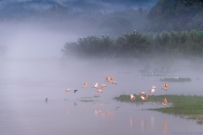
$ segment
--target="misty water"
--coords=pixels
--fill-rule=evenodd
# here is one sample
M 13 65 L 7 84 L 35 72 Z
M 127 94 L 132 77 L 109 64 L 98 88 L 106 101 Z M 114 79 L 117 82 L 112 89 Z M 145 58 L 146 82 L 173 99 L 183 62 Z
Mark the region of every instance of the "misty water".
M 47 1 L 33 0 L 0 0 L 0 93 L 0 135 L 181 135 L 203 135 L 203 125 L 197 124 L 195 120 L 181 118 L 179 115 L 172 115 L 146 109 L 151 108 L 165 107 L 160 103 L 144 102 L 141 104 L 121 102 L 114 99 L 114 97 L 124 94 L 129 95 L 130 100 L 130 94 L 138 94 L 142 92 L 148 93 L 152 86 L 156 86 L 157 88 L 153 95 L 175 94 L 188 95 L 199 95 L 203 96 L 202 88 L 203 74 L 203 67 L 202 60 L 189 58 L 171 60 L 161 60 L 161 56 L 154 56 L 155 60 L 143 60 L 122 58 L 120 59 L 99 59 L 91 58 L 87 59 L 75 58 L 76 55 L 72 51 L 73 56 L 68 54 L 65 56 L 61 51 L 66 43 L 75 42 L 80 38 L 84 38 L 90 36 L 108 36 L 113 39 L 124 34 L 136 31 L 145 32 L 144 28 L 148 28 L 147 24 L 150 23 L 149 30 L 157 24 L 146 19 L 151 7 L 154 6 L 157 0 L 126 1 L 100 0 L 96 1 L 88 0 L 84 1 L 74 0 L 51 0 Z M 196 23 L 201 15 L 199 12 L 190 19 L 196 22 L 186 21 L 189 12 L 193 13 L 193 10 L 180 4 L 176 10 L 166 10 L 174 13 L 180 9 L 187 9 L 188 13 L 184 11 L 183 14 L 174 17 L 180 17 L 177 21 L 171 23 L 167 23 L 167 28 L 174 26 L 181 30 L 187 31 L 186 27 L 195 28 L 200 25 L 191 25 Z M 139 74 L 139 71 L 149 67 L 150 73 L 155 69 L 161 69 L 162 66 L 176 72 L 164 73 L 165 76 L 144 76 Z M 160 79 L 166 77 L 180 77 L 191 78 L 192 82 L 169 82 L 167 91 L 161 90 L 164 83 Z M 96 83 L 108 85 L 101 94 L 97 93 L 97 89 L 91 87 Z M 117 85 L 105 82 L 105 76 L 114 77 Z M 182 24 L 176 22 L 181 19 L 184 23 L 183 28 L 177 27 Z M 84 82 L 88 82 L 88 88 L 82 88 Z M 165 18 L 165 13 L 158 15 L 158 18 Z M 157 21 L 154 15 L 149 17 Z M 177 50 L 177 54 L 181 54 L 182 50 Z M 174 20 L 169 12 L 170 20 Z M 65 89 L 72 89 L 67 93 Z M 172 105 L 169 100 L 168 106 Z M 196 6 L 191 8 L 198 9 Z M 75 93 L 74 94 L 74 90 L 79 90 Z M 159 24 L 163 23 L 162 19 Z M 4 47 L 6 51 L 2 51 Z
M 138 134 L 153 135 L 192 134 L 203 134 L 203 129 L 202 125 L 198 125 L 195 120 L 189 120 L 181 118 L 177 116 L 162 113 L 154 111 L 143 110 L 147 108 L 162 107 L 161 103 L 152 103 L 136 104 L 120 102 L 112 99 L 121 94 L 138 94 L 143 91 L 148 92 L 152 85 L 158 87 L 153 95 L 168 94 L 203 95 L 202 90 L 202 82 L 203 76 L 197 72 L 190 71 L 190 68 L 183 68 L 176 73 L 166 74 L 166 77 L 190 77 L 193 81 L 182 83 L 169 83 L 169 88 L 167 92 L 162 90 L 163 82 L 159 81 L 160 76 L 138 76 L 138 70 L 144 68 L 136 62 L 136 64 L 130 61 L 108 60 L 104 61 L 94 60 L 74 60 L 76 59 L 63 60 L 59 58 L 44 58 L 38 59 L 31 58 L 27 59 L 23 58 L 1 59 L 0 74 L 0 122 L 0 130 L 2 135 L 57 135 L 55 134 L 65 135 L 69 134 L 74 135 L 79 135 L 83 134 L 88 135 L 102 135 L 109 134 L 122 135 L 126 134 L 131 135 Z M 100 84 L 106 83 L 107 87 L 99 95 L 92 86 L 97 82 Z M 116 85 L 104 82 L 106 76 L 113 76 L 118 84 Z M 82 88 L 85 81 L 88 81 L 88 88 Z M 71 89 L 71 92 L 64 92 L 67 88 Z M 72 91 L 76 89 L 79 90 L 75 93 Z

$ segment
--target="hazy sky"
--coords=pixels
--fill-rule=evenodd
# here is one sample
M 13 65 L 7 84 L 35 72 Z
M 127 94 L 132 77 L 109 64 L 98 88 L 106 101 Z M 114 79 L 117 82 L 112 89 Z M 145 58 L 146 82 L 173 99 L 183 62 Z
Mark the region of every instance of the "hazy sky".
M 57 5 L 57 6 L 61 5 L 64 7 L 68 7 L 66 12 L 71 13 L 69 12 L 88 11 L 102 11 L 100 10 L 107 11 L 121 10 L 127 7 L 134 7 L 132 8 L 140 7 L 144 7 L 151 6 L 156 3 L 157 0 L 95 0 L 36 0 L 0 0 L 0 16 L 2 20 L 0 20 L 0 35 L 4 38 L 0 42 L 2 46 L 7 46 L 8 49 L 7 56 L 14 57 L 61 57 L 61 50 L 66 42 L 75 41 L 80 37 L 89 36 L 86 34 L 82 34 L 81 31 L 89 30 L 94 31 L 91 27 L 83 23 L 83 19 L 80 20 L 72 23 L 71 27 L 75 29 L 70 29 L 70 27 L 65 27 L 70 24 L 64 24 L 64 27 L 56 31 L 57 27 L 61 26 L 62 24 L 58 24 L 51 26 L 47 28 L 47 23 L 56 21 L 51 19 L 47 21 L 42 20 L 42 25 L 38 25 L 37 22 L 40 19 L 32 19 L 32 15 L 29 13 L 34 13 L 31 11 L 36 11 L 37 15 L 41 15 L 43 10 L 45 10 Z M 31 18 L 31 21 L 27 22 L 23 20 L 26 18 Z M 16 20 L 22 23 L 15 23 Z M 59 23 L 64 23 L 60 19 Z M 62 14 L 56 14 L 59 16 Z M 85 30 L 81 29 L 85 27 Z M 51 13 L 51 18 L 53 18 L 52 15 Z M 86 16 L 83 18 L 87 17 L 87 13 Z M 9 23 L 7 22 L 9 19 Z

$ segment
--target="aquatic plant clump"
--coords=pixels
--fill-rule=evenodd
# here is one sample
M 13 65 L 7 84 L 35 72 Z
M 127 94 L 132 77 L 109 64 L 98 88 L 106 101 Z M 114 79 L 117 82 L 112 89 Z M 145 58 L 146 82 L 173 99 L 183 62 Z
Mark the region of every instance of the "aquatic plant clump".
M 86 100 L 84 99 L 79 101 L 84 102 L 90 102 L 99 101 L 97 100 Z
M 174 77 L 170 78 L 164 78 L 159 80 L 161 81 L 174 82 L 189 82 L 193 81 L 189 78 L 181 78 L 177 77 Z
M 140 73 L 136 76 L 150 76 L 148 77 L 154 76 L 152 77 L 157 76 L 165 76 L 165 75 L 157 73 Z

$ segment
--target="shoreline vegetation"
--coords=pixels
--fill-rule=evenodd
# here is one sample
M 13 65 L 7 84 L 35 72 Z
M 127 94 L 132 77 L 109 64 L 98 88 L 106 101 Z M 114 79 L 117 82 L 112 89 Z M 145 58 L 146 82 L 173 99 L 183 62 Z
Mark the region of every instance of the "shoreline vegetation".
M 168 101 L 168 102 L 173 104 L 171 106 L 167 105 L 160 108 L 149 108 L 145 110 L 147 110 L 158 111 L 164 113 L 175 115 L 182 117 L 182 118 L 196 120 L 196 123 L 200 125 L 203 125 L 203 96 L 193 95 L 150 95 L 147 100 L 148 101 L 142 101 L 139 95 L 134 94 L 134 95 L 136 98 L 135 100 L 131 100 L 130 97 L 130 95 L 121 95 L 117 97 L 114 97 L 114 99 L 119 101 L 121 102 L 138 103 L 142 104 L 146 102 L 151 102 L 162 103 L 165 97 Z
M 192 30 L 189 31 L 175 32 L 176 31 L 168 32 L 165 31 L 160 33 L 141 33 L 134 31 L 130 33 L 126 33 L 116 38 L 113 38 L 108 35 L 106 36 L 102 35 L 101 37 L 95 36 L 94 35 L 83 38 L 79 38 L 76 42 L 69 42 L 65 44 L 62 50 L 63 56 L 68 57 L 73 56 L 81 58 L 105 58 L 109 59 L 122 58 L 136 58 L 134 59 L 158 58 L 161 56 L 168 59 L 175 58 L 182 58 L 189 59 L 195 63 L 195 58 L 203 58 L 203 45 L 202 47 L 203 39 L 203 31 Z M 198 62 L 199 64 L 203 63 L 200 59 Z

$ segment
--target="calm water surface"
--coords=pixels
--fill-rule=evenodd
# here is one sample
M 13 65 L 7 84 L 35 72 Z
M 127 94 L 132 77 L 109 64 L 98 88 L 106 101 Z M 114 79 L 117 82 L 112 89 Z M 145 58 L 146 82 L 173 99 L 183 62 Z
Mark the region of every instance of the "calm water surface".
M 128 68 L 115 66 L 111 65 L 105 69 L 99 68 L 103 65 L 96 65 L 92 66 L 82 62 L 76 66 L 77 65 L 63 65 L 57 60 L 53 61 L 45 60 L 36 61 L 22 60 L 2 60 L 0 70 L 0 127 L 1 135 L 69 135 L 67 134 L 76 135 L 101 135 L 109 134 L 122 135 L 133 135 L 137 134 L 152 135 L 169 135 L 190 134 L 203 135 L 203 126 L 196 124 L 196 121 L 183 119 L 177 116 L 165 114 L 159 112 L 144 110 L 146 108 L 161 107 L 161 104 L 146 103 L 142 105 L 118 102 L 112 98 L 124 93 L 127 94 L 139 93 L 143 91 L 147 92 L 154 85 L 158 88 L 154 94 L 154 95 L 165 94 L 176 94 L 203 95 L 202 88 L 202 79 L 198 80 L 194 79 L 197 77 L 201 78 L 202 76 L 198 74 L 194 74 L 194 76 L 190 76 L 193 80 L 192 82 L 184 83 L 169 83 L 169 89 L 167 92 L 160 90 L 164 83 L 159 81 L 160 77 L 149 77 L 137 76 L 137 69 L 133 66 Z M 106 83 L 107 86 L 104 90 L 102 94 L 97 94 L 96 89 L 91 88 L 97 81 L 99 84 L 104 83 L 106 76 L 113 76 L 119 85 L 114 85 Z M 186 73 L 179 72 L 168 75 L 170 77 L 178 76 L 183 77 L 188 77 Z M 82 88 L 84 81 L 87 81 L 89 85 L 87 89 Z M 69 87 L 72 91 L 68 93 L 64 91 Z M 73 93 L 74 88 L 78 90 L 76 93 Z M 49 98 L 46 103 L 45 98 Z

